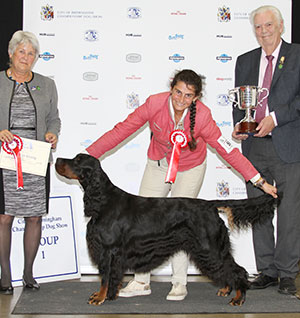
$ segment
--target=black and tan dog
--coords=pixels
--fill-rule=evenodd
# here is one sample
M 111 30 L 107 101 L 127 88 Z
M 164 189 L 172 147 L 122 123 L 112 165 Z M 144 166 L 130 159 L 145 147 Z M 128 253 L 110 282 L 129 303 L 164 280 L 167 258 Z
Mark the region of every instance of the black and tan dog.
M 200 199 L 182 198 L 151 198 L 138 196 L 127 193 L 113 185 L 102 169 L 99 161 L 90 155 L 80 154 L 72 159 L 58 158 L 55 165 L 57 173 L 69 179 L 78 179 L 84 190 L 84 214 L 91 218 L 87 226 L 87 233 L 86 237 L 91 258 L 98 267 L 101 278 L 101 289 L 90 296 L 89 303 L 99 305 L 107 299 L 112 300 L 116 298 L 125 272 L 129 270 L 136 272 L 148 272 L 158 267 L 175 253 L 181 250 L 186 252 L 199 270 L 222 288 L 218 291 L 218 295 L 223 296 L 229 295 L 232 289 L 236 289 L 236 296 L 230 301 L 230 305 L 242 305 L 245 300 L 246 292 L 249 284 L 246 270 L 237 264 L 234 260 L 231 251 L 228 230 L 218 213 L 220 209 L 227 212 L 229 222 L 238 227 L 247 227 L 273 214 L 275 201 L 273 197 L 266 195 L 253 199 L 231 200 L 214 200 L 208 201 Z

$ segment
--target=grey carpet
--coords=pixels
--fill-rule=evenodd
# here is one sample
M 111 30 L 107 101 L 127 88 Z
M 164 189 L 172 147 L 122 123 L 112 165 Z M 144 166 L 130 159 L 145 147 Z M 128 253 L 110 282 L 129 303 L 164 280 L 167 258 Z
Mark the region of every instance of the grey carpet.
M 90 295 L 94 292 L 99 290 L 99 284 L 95 282 L 83 282 L 66 281 L 62 282 L 46 283 L 41 285 L 41 289 L 37 291 L 27 290 L 23 291 L 12 313 L 13 314 L 124 314 L 184 314 L 207 313 L 293 313 L 300 312 L 300 300 L 293 296 L 279 294 L 276 287 L 271 287 L 264 290 L 249 290 L 245 304 L 240 307 L 234 307 L 227 304 L 232 297 L 220 297 L 216 296 L 217 287 L 209 283 L 192 282 L 188 283 L 188 294 L 184 301 L 168 301 L 165 299 L 171 287 L 171 283 L 157 282 L 151 282 L 152 295 L 148 296 L 142 296 L 130 298 L 119 298 L 114 301 L 106 301 L 100 306 L 89 305 L 87 301 Z M 236 295 L 233 292 L 231 296 Z

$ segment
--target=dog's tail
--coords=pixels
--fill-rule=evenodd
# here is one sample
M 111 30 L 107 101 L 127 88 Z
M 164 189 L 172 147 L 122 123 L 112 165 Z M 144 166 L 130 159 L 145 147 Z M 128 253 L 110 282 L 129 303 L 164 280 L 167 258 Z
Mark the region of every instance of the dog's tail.
M 271 195 L 265 194 L 255 198 L 244 199 L 240 200 L 217 200 L 215 205 L 219 212 L 226 213 L 227 215 L 229 227 L 232 229 L 235 227 L 240 228 L 245 228 L 253 225 L 256 223 L 262 222 L 274 214 L 275 207 L 279 204 L 281 195 L 279 195 L 277 199 L 273 198 Z

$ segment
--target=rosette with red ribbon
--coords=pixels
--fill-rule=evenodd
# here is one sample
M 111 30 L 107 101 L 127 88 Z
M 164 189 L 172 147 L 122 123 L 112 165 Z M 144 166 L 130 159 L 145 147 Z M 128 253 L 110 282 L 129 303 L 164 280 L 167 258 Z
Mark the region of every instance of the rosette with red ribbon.
M 181 152 L 181 148 L 183 148 L 187 146 L 188 139 L 186 134 L 181 130 L 174 130 L 170 135 L 170 140 L 173 145 L 172 153 L 171 156 L 167 173 L 165 181 L 167 183 L 174 183 L 177 173 L 178 168 L 179 158 Z
M 16 168 L 17 178 L 17 189 L 23 189 L 23 177 L 21 161 L 21 155 L 20 153 L 23 147 L 23 143 L 22 139 L 19 136 L 15 135 L 13 141 L 9 142 L 3 142 L 2 145 L 3 150 L 7 153 L 14 156 Z

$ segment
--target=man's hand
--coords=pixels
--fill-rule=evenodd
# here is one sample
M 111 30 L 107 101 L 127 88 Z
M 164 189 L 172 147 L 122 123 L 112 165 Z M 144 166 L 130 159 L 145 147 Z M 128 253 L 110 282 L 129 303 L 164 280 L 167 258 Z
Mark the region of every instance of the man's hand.
M 258 132 L 253 136 L 256 137 L 264 137 L 267 135 L 274 129 L 275 125 L 273 119 L 271 115 L 267 116 L 266 116 L 259 124 L 256 129 Z
M 241 134 L 237 133 L 240 131 L 240 124 L 236 124 L 232 133 L 232 137 L 235 139 L 240 140 L 245 140 L 249 137 L 248 136 L 247 134 Z

